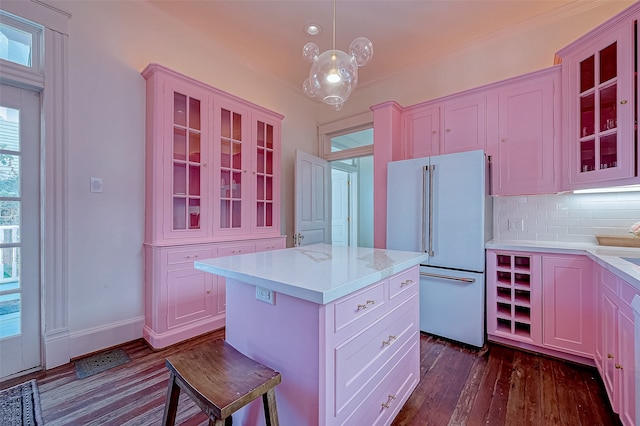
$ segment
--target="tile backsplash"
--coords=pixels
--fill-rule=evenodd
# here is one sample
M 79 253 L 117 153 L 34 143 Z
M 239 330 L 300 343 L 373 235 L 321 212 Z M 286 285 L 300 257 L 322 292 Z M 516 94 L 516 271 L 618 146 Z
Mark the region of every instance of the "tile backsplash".
M 494 197 L 494 222 L 493 237 L 497 240 L 528 240 L 596 243 L 595 235 L 629 235 L 629 227 L 640 220 L 640 192 L 625 192 L 621 193 L 565 194 L 526 196 Z

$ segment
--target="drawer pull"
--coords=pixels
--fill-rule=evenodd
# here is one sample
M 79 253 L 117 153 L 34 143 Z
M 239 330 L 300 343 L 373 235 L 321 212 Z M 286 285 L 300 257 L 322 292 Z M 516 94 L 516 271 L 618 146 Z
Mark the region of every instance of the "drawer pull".
M 188 254 L 185 258 L 185 259 L 189 259 L 193 257 L 189 255 Z M 194 255 L 193 258 L 198 258 L 198 255 Z
M 607 358 L 612 359 L 615 357 L 611 354 L 609 352 L 607 355 Z
M 622 370 L 623 368 L 620 364 L 616 363 L 615 364 L 615 368 L 618 369 Z
M 386 402 L 381 404 L 384 409 L 385 407 L 385 409 L 390 407 L 390 403 L 397 398 L 396 397 L 395 395 L 388 395 L 388 398 Z
M 357 311 L 359 311 L 365 309 L 371 305 L 375 304 L 377 302 L 374 300 L 368 300 L 364 303 L 366 304 L 358 304 L 357 307 Z
M 400 285 L 402 287 L 409 285 L 413 283 L 413 280 L 409 279 L 405 281 L 402 281 Z
M 382 342 L 382 344 L 383 346 L 388 345 L 390 345 L 393 340 L 397 339 L 397 336 L 391 335 L 390 334 L 388 340 Z

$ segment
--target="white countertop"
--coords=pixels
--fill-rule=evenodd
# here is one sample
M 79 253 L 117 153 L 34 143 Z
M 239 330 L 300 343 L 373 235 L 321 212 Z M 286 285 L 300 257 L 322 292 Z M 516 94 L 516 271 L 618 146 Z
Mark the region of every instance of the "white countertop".
M 623 259 L 623 257 L 634 258 L 640 258 L 640 248 L 635 248 L 608 246 L 586 243 L 576 243 L 544 241 L 491 240 L 484 245 L 486 249 L 508 250 L 551 253 L 587 255 L 590 258 L 639 290 L 640 290 L 640 266 L 634 264 Z
M 204 260 L 194 262 L 194 268 L 268 289 L 319 304 L 325 304 L 335 300 L 425 261 L 428 257 L 426 253 L 355 247 L 334 246 L 326 244 L 313 245 Z

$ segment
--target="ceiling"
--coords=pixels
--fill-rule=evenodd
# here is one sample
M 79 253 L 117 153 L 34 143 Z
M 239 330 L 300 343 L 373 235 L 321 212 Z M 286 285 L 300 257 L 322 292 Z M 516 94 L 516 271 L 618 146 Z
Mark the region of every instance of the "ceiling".
M 372 41 L 374 48 L 373 60 L 359 70 L 359 86 L 378 81 L 414 65 L 422 63 L 473 40 L 521 23 L 571 4 L 589 4 L 594 2 L 567 0 L 500 0 L 496 1 L 474 0 L 370 0 L 336 0 L 336 49 L 347 51 L 352 40 L 359 36 L 365 36 Z M 312 65 L 301 56 L 304 43 L 314 41 L 322 52 L 332 47 L 333 5 L 332 0 L 233 0 L 147 0 L 153 5 L 182 20 L 207 37 L 218 40 L 248 59 L 253 67 L 278 77 L 293 87 L 300 88 Z M 319 23 L 323 30 L 319 36 L 311 37 L 303 32 L 308 23 Z

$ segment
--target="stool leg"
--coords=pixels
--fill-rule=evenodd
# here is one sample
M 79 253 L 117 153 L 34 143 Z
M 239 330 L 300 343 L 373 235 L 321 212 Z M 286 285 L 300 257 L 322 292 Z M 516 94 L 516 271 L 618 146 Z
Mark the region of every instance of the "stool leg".
M 164 412 L 163 425 L 168 426 L 172 426 L 175 424 L 175 420 L 180 392 L 180 388 L 176 382 L 176 378 L 174 373 L 172 372 L 170 376 L 168 389 Z
M 276 402 L 275 392 L 273 388 L 262 395 L 265 414 L 266 426 L 279 426 Z

